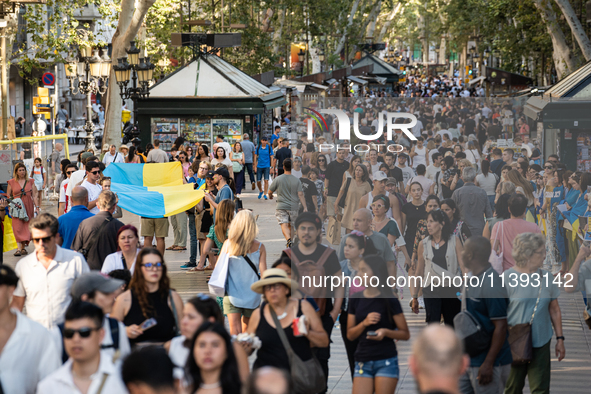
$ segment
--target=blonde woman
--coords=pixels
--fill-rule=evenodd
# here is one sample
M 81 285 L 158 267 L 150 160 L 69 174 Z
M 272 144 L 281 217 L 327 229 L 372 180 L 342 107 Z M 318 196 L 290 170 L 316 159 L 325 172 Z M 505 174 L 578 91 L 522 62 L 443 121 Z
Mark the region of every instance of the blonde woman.
M 13 254 L 17 257 L 28 254 L 26 248 L 29 244 L 31 240 L 31 234 L 29 228 L 29 222 L 34 216 L 35 212 L 38 212 L 40 202 L 34 180 L 29 178 L 26 167 L 23 163 L 17 163 L 14 168 L 13 175 L 13 179 L 8 180 L 7 192 L 7 196 L 13 199 L 21 198 L 22 203 L 28 217 L 27 220 L 14 216 L 12 222 L 13 230 L 18 247 L 17 251 Z
M 266 270 L 266 250 L 263 244 L 255 239 L 258 235 L 258 227 L 253 213 L 248 210 L 241 210 L 231 222 L 227 239 L 224 243 L 221 252 L 226 253 L 229 257 L 226 291 L 223 303 L 224 307 L 224 312 L 228 317 L 231 336 L 245 331 L 252 313 L 260 305 L 260 295 L 251 290 L 251 285 L 260 279 L 260 274 Z

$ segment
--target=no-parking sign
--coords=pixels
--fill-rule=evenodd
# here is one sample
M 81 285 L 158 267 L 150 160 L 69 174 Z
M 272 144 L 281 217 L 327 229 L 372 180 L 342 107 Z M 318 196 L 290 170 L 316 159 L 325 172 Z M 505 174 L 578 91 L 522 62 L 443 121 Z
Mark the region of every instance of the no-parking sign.
M 51 72 L 47 72 L 42 75 L 42 81 L 44 85 L 48 86 L 52 86 L 55 82 L 55 77 Z

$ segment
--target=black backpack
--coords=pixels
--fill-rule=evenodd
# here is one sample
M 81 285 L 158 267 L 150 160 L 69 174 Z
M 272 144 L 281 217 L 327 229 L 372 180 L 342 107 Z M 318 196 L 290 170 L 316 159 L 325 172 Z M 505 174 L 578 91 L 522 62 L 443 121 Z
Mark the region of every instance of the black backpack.
M 118 320 L 109 317 L 108 320 L 111 333 L 112 345 L 101 345 L 101 349 L 113 348 L 118 351 L 119 347 L 119 327 Z M 62 336 L 62 363 L 65 363 L 69 357 L 65 350 L 65 346 L 63 342 L 64 337 L 63 336 L 63 331 L 66 323 L 62 323 L 58 325 L 60 332 Z

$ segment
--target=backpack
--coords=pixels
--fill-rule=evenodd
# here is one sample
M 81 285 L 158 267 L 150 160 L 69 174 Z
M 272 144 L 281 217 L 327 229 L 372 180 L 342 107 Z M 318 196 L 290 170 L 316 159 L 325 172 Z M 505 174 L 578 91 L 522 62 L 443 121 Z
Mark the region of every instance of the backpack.
M 118 351 L 119 347 L 119 327 L 118 320 L 108 317 L 108 321 L 110 329 L 112 341 L 112 345 L 101 345 L 101 349 L 112 348 Z M 65 346 L 63 342 L 64 337 L 63 336 L 63 332 L 65 327 L 65 323 L 60 323 L 58 327 L 62 336 L 62 363 L 65 363 L 69 357 L 65 350 Z
M 394 193 L 397 198 L 398 199 L 400 208 L 405 204 L 408 202 L 406 198 L 403 194 L 396 192 Z
M 291 248 L 284 251 L 292 261 L 292 265 L 296 266 L 298 270 L 300 281 L 300 289 L 304 294 L 313 297 L 317 304 L 318 304 L 320 316 L 324 315 L 326 307 L 326 287 L 322 286 L 313 286 L 314 282 L 313 278 L 316 277 L 324 278 L 325 274 L 325 270 L 324 265 L 333 251 L 335 250 L 327 246 L 325 250 L 317 261 L 309 260 L 299 261 L 295 253 L 293 253 Z M 300 279 L 305 276 L 310 277 L 311 280 L 305 282 L 310 286 L 303 286 L 304 282 Z
M 270 144 L 268 145 L 269 149 L 269 155 L 270 163 L 272 163 L 273 154 L 273 150 Z M 256 153 L 259 157 L 260 155 L 260 150 L 262 147 L 262 145 L 259 145 L 256 150 Z

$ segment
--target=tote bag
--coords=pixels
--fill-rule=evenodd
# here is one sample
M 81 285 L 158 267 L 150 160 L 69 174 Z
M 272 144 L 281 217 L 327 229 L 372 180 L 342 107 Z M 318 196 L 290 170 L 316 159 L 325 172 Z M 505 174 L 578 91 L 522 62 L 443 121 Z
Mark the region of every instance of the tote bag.
M 503 228 L 503 222 L 500 222 L 501 234 L 500 242 L 501 250 L 500 254 L 497 254 L 496 250 L 497 249 L 493 247 L 489 258 L 489 262 L 495 271 L 499 274 L 503 274 L 503 237 L 504 233 Z M 495 236 L 495 244 L 499 240 L 498 235 L 498 227 L 497 230 L 497 236 Z
M 222 252 L 213 271 L 208 285 L 210 293 L 216 296 L 220 297 L 224 297 L 227 278 L 228 273 L 229 257 L 226 252 Z

